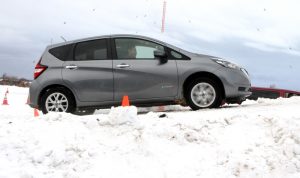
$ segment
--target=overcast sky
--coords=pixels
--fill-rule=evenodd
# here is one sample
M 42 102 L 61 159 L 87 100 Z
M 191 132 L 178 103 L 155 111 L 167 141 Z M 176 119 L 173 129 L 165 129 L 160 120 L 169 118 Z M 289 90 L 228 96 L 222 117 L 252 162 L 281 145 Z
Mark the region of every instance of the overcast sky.
M 300 1 L 296 0 L 193 0 L 167 0 L 167 5 L 165 31 L 162 35 L 160 31 L 161 24 L 163 0 L 81 0 L 2 0 L 0 8 L 0 75 L 5 74 L 32 79 L 33 68 L 47 45 L 62 42 L 61 36 L 69 40 L 93 36 L 124 33 L 144 35 L 159 39 L 188 50 L 194 52 L 212 55 L 224 58 L 234 62 L 246 68 L 249 72 L 254 86 L 267 86 L 274 85 L 278 88 L 300 90 Z

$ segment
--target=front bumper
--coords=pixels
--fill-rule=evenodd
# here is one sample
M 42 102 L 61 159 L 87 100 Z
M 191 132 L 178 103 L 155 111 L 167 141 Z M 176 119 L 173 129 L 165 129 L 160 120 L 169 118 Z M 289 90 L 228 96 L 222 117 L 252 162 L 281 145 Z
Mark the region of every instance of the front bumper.
M 218 70 L 217 74 L 221 80 L 224 86 L 225 94 L 225 98 L 226 100 L 235 99 L 243 100 L 245 99 L 252 94 L 251 89 L 251 83 L 249 77 L 247 73 L 244 69 L 235 69 L 225 68 L 225 67 Z

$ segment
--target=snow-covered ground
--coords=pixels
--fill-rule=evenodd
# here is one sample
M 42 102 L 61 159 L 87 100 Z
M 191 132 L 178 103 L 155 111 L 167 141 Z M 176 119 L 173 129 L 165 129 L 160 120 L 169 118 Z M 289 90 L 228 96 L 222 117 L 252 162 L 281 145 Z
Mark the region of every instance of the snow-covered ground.
M 263 99 L 256 101 L 247 101 L 240 105 L 227 105 L 219 109 L 210 109 L 194 111 L 178 106 L 169 107 L 167 112 L 155 112 L 158 108 L 142 108 L 137 115 L 137 107 L 120 107 L 109 110 L 98 110 L 94 115 L 86 116 L 79 116 L 63 113 L 52 113 L 38 117 L 33 117 L 33 109 L 26 105 L 28 89 L 14 87 L 0 86 L 1 105 L 7 87 L 9 89 L 8 100 L 9 106 L 0 105 L 0 178 L 88 178 L 93 177 L 114 178 L 186 178 L 201 177 L 205 178 L 244 177 L 251 178 L 255 177 L 274 178 L 300 178 L 300 97 L 273 100 Z M 167 117 L 160 117 L 163 113 Z

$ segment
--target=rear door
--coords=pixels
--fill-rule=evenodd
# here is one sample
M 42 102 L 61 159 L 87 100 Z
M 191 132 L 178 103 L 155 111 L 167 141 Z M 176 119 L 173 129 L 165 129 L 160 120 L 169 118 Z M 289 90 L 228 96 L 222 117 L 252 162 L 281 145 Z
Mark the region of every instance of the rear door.
M 113 83 L 112 62 L 110 48 L 108 39 L 99 39 L 95 40 L 87 41 L 77 43 L 74 47 L 73 56 L 73 61 L 66 61 L 63 65 L 62 75 L 63 79 L 75 92 L 79 100 L 85 102 L 100 102 L 113 101 Z
M 114 83 L 114 97 L 115 101 L 120 101 L 124 95 L 128 95 L 131 100 L 149 101 L 158 99 L 165 100 L 173 100 L 176 95 L 177 95 L 178 87 L 177 68 L 175 60 L 169 60 L 164 63 L 159 59 L 155 58 L 153 52 L 156 50 L 165 51 L 166 49 L 163 45 L 147 40 L 136 38 L 116 38 L 112 40 L 114 55 L 113 63 Z

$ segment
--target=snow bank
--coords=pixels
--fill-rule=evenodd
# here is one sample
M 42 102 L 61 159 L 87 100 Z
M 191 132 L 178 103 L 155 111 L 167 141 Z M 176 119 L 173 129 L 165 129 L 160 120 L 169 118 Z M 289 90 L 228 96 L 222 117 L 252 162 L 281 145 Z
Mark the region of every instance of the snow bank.
M 212 177 L 249 177 L 279 178 L 283 177 L 292 178 L 300 177 L 300 96 L 287 99 L 280 98 L 275 100 L 263 99 L 256 101 L 247 101 L 240 105 L 227 105 L 219 109 L 209 109 L 197 111 L 191 111 L 187 108 L 176 106 L 168 107 L 166 112 L 151 112 L 152 108 L 143 108 L 139 115 L 137 107 L 118 107 L 103 111 L 99 110 L 94 115 L 86 116 L 77 116 L 65 113 L 51 113 L 34 118 L 32 109 L 25 105 L 28 89 L 9 87 L 10 92 L 8 96 L 10 104 L 9 106 L 0 106 L 0 177 L 46 178 L 106 177 L 155 178 Z M 7 87 L 1 86 L 0 91 L 0 96 L 4 95 Z
M 131 107 L 118 107 L 116 108 L 112 107 L 109 114 L 108 115 L 108 120 L 107 120 L 111 125 L 115 125 L 128 124 L 137 122 L 138 118 L 137 113 L 137 108 L 133 106 L 129 106 Z

